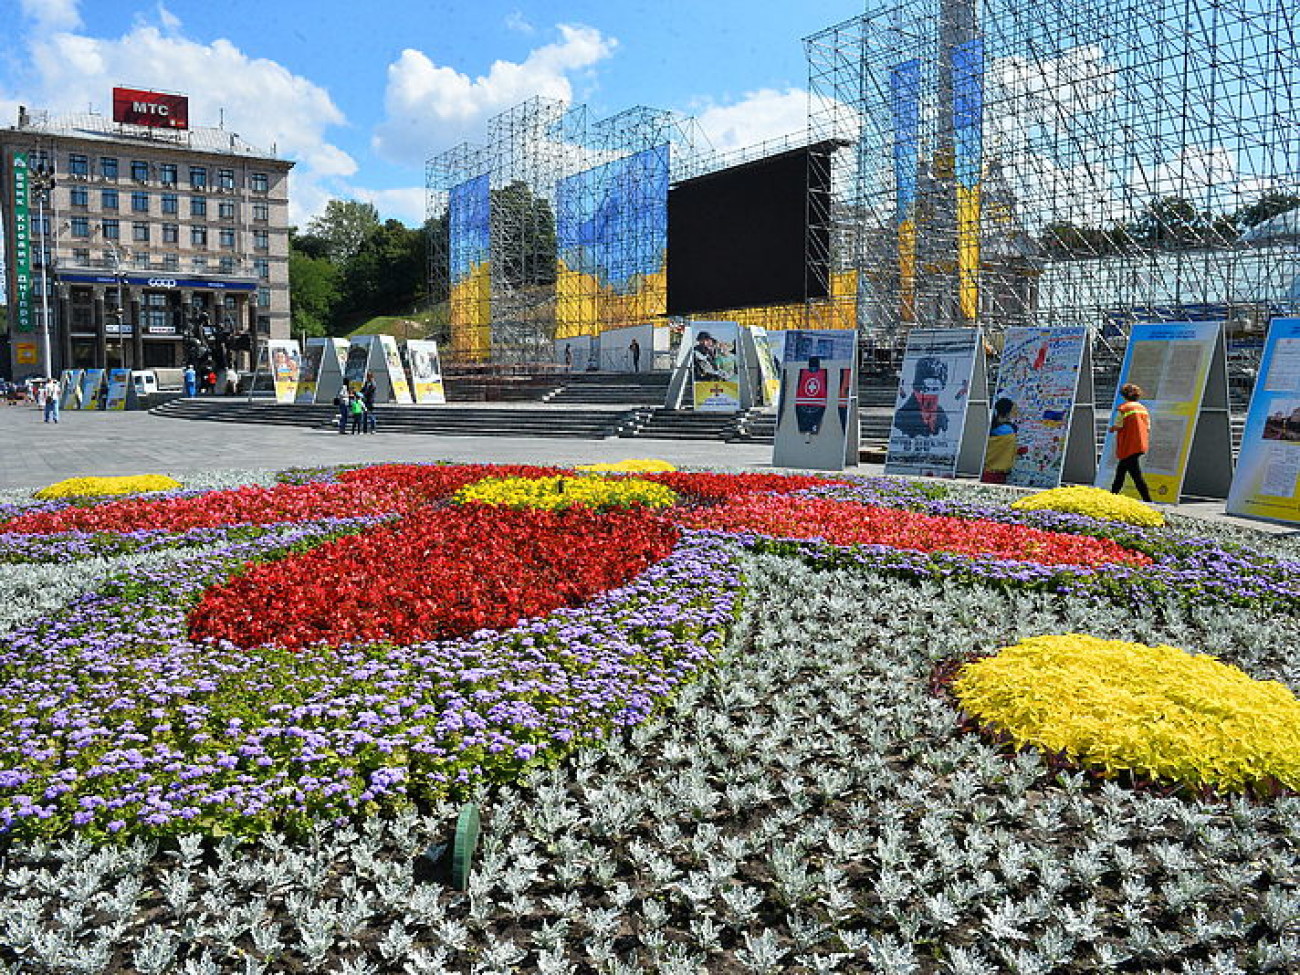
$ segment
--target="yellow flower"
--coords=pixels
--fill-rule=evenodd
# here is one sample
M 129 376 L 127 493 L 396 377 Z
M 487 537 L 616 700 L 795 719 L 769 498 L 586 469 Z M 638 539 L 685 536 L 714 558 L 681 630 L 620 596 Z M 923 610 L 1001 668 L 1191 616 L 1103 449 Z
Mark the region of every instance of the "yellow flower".
M 41 500 L 50 500 L 72 498 L 87 498 L 126 495 L 180 489 L 181 483 L 167 476 L 150 474 L 132 476 L 75 477 L 61 481 L 34 492 L 34 497 Z
M 1010 505 L 1013 509 L 1023 511 L 1050 510 L 1083 515 L 1098 519 L 1118 521 L 1133 525 L 1147 527 L 1161 527 L 1164 523 L 1164 517 L 1161 511 L 1140 501 L 1093 487 L 1073 486 L 1047 490 L 1023 497 Z
M 595 509 L 636 505 L 655 507 L 669 507 L 676 503 L 677 495 L 670 488 L 635 478 L 606 478 L 589 476 L 575 477 L 556 476 L 541 478 L 488 478 L 466 486 L 455 494 L 452 500 L 460 502 L 474 502 L 516 508 L 531 507 L 552 510 L 578 505 Z
M 614 463 L 598 463 L 587 465 L 579 465 L 576 469 L 582 471 L 628 473 L 647 473 L 672 472 L 678 470 L 675 466 L 668 462 L 656 459 L 628 459 Z
M 1016 744 L 1064 754 L 1083 765 L 1112 773 L 1126 770 L 1167 782 L 1237 792 L 1276 781 L 1292 789 L 1300 788 L 1300 702 L 1286 686 L 1274 681 L 1260 681 L 1212 657 L 1167 646 L 1150 646 L 1077 634 L 1035 636 L 961 668 L 952 688 L 964 711 L 981 722 L 1009 734 Z

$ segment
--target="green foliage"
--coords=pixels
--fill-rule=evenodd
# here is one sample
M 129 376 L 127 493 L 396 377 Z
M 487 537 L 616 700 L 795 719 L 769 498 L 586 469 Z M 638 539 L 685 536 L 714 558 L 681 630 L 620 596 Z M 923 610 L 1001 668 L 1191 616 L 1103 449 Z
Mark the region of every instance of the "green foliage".
M 340 286 L 341 276 L 338 268 L 326 258 L 310 256 L 299 250 L 295 241 L 290 250 L 289 267 L 292 316 L 292 331 L 294 335 L 323 336 L 328 334 L 332 314 L 341 296 Z
M 307 228 L 308 234 L 325 241 L 328 258 L 339 265 L 346 264 L 360 249 L 368 234 L 380 224 L 378 210 L 371 204 L 353 200 L 343 200 L 331 199 L 327 204 L 324 213 L 310 221 Z
M 426 288 L 427 264 L 427 241 L 424 231 L 409 229 L 396 220 L 388 220 L 383 224 L 370 229 L 353 256 L 342 269 L 343 300 L 339 312 L 340 319 L 347 322 L 410 309 L 422 299 Z
M 1291 193 L 1269 192 L 1261 196 L 1256 202 L 1238 210 L 1233 219 L 1237 226 L 1245 228 L 1253 227 L 1283 213 L 1300 207 L 1300 196 Z

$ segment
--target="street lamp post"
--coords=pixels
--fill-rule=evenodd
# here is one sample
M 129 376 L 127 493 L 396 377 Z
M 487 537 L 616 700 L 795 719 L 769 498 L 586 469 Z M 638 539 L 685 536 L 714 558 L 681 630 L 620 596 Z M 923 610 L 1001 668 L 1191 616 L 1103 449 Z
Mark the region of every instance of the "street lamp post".
M 31 171 L 29 184 L 32 192 L 36 193 L 41 244 L 41 297 L 42 319 L 41 335 L 42 349 L 42 369 L 47 378 L 52 375 L 53 367 L 50 343 L 48 283 L 47 268 L 50 258 L 50 236 L 47 232 L 46 223 L 46 206 L 49 201 L 49 195 L 56 184 L 53 169 L 41 163 Z

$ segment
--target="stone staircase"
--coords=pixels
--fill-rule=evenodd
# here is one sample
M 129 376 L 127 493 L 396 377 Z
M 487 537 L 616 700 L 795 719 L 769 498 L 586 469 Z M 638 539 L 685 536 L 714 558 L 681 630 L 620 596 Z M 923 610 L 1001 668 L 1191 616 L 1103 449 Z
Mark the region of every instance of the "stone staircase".
M 564 408 L 447 405 L 443 406 L 404 406 L 385 404 L 376 409 L 378 431 L 442 436 L 601 439 L 619 435 L 632 418 L 632 411 Z M 337 410 L 329 405 L 306 405 L 278 404 L 268 401 L 200 397 L 173 400 L 150 410 L 155 415 L 185 419 L 245 424 L 260 424 L 330 429 L 337 425 Z

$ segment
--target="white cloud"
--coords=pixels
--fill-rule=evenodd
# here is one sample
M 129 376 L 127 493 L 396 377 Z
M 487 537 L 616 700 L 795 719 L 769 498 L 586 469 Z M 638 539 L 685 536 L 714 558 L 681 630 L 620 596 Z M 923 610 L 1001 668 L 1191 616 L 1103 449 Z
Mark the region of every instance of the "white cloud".
M 560 41 L 536 48 L 521 62 L 495 61 L 486 74 L 473 78 L 452 68 L 436 64 L 423 52 L 407 48 L 389 67 L 385 101 L 386 119 L 377 127 L 372 144 L 379 154 L 399 164 L 417 165 L 438 152 L 466 140 L 483 140 L 486 119 L 534 96 L 564 101 L 572 101 L 572 78 L 612 55 L 618 42 L 595 29 L 583 26 L 559 25 Z
M 78 0 L 19 0 L 24 16 L 36 22 L 37 30 L 44 32 L 76 29 L 81 23 Z
M 530 35 L 536 32 L 532 24 L 528 21 L 522 11 L 515 9 L 508 14 L 505 20 L 505 26 L 510 30 L 520 33 Z
M 715 150 L 724 153 L 791 135 L 804 138 L 808 123 L 808 94 L 803 89 L 789 88 L 785 90 L 762 89 L 747 93 L 741 100 L 729 105 L 713 105 L 697 113 L 696 120 Z
M 25 92 L 25 104 L 55 113 L 84 112 L 88 103 L 106 107 L 111 88 L 119 83 L 189 94 L 191 126 L 214 126 L 224 117 L 224 126 L 251 144 L 297 162 L 292 180 L 291 221 L 302 222 L 315 211 L 315 197 L 330 195 L 321 187 L 330 180 L 353 176 L 358 165 L 347 153 L 327 140 L 325 131 L 346 121 L 326 90 L 269 59 L 250 57 L 225 38 L 203 43 L 183 36 L 180 21 L 160 4 L 157 15 L 161 26 L 139 20 L 120 38 L 100 38 L 64 31 L 34 33 L 28 48 L 33 91 Z M 75 4 L 32 0 L 32 6 L 61 8 L 63 21 L 76 13 Z M 0 112 L 16 101 L 0 91 Z

